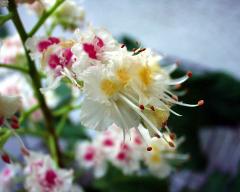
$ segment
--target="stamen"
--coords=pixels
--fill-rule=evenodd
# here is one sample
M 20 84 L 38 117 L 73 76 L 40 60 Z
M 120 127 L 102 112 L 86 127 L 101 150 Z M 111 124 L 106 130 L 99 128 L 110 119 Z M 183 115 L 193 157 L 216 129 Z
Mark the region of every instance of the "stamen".
M 28 150 L 29 149 L 27 149 L 24 147 L 21 148 L 21 153 L 25 156 L 29 156 L 30 154 Z
M 170 137 L 171 140 L 175 140 L 176 136 L 176 134 L 174 133 L 170 133 L 169 137 Z
M 168 143 L 170 147 L 174 148 L 175 146 L 173 142 L 169 141 Z
M 204 105 L 204 100 L 199 100 L 198 102 L 198 106 L 200 106 Z
M 2 159 L 5 163 L 10 164 L 11 164 L 11 160 L 8 154 L 7 153 L 3 153 L 1 156 Z
M 125 143 L 126 133 L 126 128 L 128 132 L 128 128 L 125 122 L 121 112 L 120 111 L 118 107 L 114 101 L 112 101 L 112 103 L 120 118 L 120 119 L 122 122 L 124 126 L 122 127 L 123 131 L 123 140 Z
M 121 48 L 124 48 L 125 46 L 125 44 L 123 44 L 122 43 Z
M 177 69 L 178 65 L 177 63 L 173 63 L 175 64 L 171 64 L 167 66 L 164 66 L 163 69 L 169 74 L 170 74 Z
M 160 136 L 156 133 L 153 135 L 156 136 L 158 138 L 160 138 Z
M 174 95 L 171 97 L 176 101 L 178 101 L 178 96 Z
M 187 74 L 181 77 L 176 79 L 169 80 L 165 83 L 168 85 L 176 85 L 180 84 L 184 82 L 188 79 L 189 79 L 189 75 Z
M 155 110 L 154 106 L 152 106 L 150 107 L 152 111 L 156 111 Z
M 143 110 L 145 109 L 144 105 L 140 104 L 142 105 L 139 105 L 139 107 L 142 111 Z
M 148 146 L 150 147 L 147 147 L 147 151 L 152 151 L 152 147 Z
M 190 79 L 192 77 L 192 73 L 193 72 L 189 71 L 188 70 L 187 75 Z
M 152 122 L 140 111 L 138 107 L 134 105 L 135 104 L 131 102 L 128 98 L 121 94 L 119 95 L 122 100 L 123 101 L 131 107 L 145 122 L 146 120 L 146 122 L 155 132 L 159 134 L 160 137 L 163 137 L 164 141 L 166 139 L 164 138 L 162 133 L 158 130 Z

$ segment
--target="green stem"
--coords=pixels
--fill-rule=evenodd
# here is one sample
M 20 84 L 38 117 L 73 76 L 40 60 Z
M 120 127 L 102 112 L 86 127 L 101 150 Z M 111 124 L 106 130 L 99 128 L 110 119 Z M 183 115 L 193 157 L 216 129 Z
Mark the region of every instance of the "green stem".
M 40 106 L 37 104 L 33 106 L 27 111 L 22 114 L 19 120 L 20 124 L 26 119 L 33 113 L 37 110 L 38 110 Z
M 66 0 L 57 0 L 55 4 L 47 11 L 45 11 L 39 20 L 32 29 L 29 33 L 29 37 L 32 37 L 45 22 L 48 18 L 50 16 L 54 13 L 54 11 Z
M 16 65 L 8 64 L 0 64 L 1 69 L 2 68 L 5 68 L 18 71 L 25 73 L 29 74 L 27 73 L 29 73 L 28 69 L 21 67 L 20 67 Z
M 6 15 L 0 15 L 0 25 L 2 25 L 6 22 L 12 18 L 12 13 L 10 13 Z
M 41 80 L 39 76 L 39 74 L 36 68 L 35 64 L 31 59 L 29 53 L 26 48 L 25 43 L 28 38 L 28 36 L 24 28 L 16 7 L 15 0 L 10 0 L 9 3 L 9 8 L 8 6 L 9 11 L 13 13 L 13 15 L 12 20 L 19 34 L 22 41 L 24 47 L 29 69 L 29 74 L 32 80 L 32 83 L 35 93 L 44 116 L 45 122 L 46 127 L 49 133 L 49 138 L 46 138 L 52 141 L 52 145 L 50 149 L 52 156 L 60 166 L 64 166 L 62 164 L 61 158 L 62 154 L 61 153 L 57 135 L 55 131 L 54 120 L 51 110 L 49 109 L 47 105 L 44 97 L 41 93 L 40 91 L 41 85 Z M 53 149 L 54 146 L 54 151 Z

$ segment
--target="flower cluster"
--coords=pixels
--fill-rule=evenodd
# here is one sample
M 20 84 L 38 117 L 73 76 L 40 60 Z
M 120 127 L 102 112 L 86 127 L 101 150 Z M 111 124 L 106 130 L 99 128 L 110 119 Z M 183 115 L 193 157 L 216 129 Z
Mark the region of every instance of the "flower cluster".
M 83 169 L 93 170 L 95 177 L 101 177 L 105 175 L 109 162 L 113 165 L 121 170 L 125 174 L 131 174 L 135 173 L 139 174 L 143 173 L 143 167 L 140 165 L 144 165 L 148 170 L 148 173 L 152 174 L 160 178 L 164 178 L 168 176 L 174 168 L 170 165 L 172 161 L 184 161 L 189 157 L 186 155 L 176 153 L 175 149 L 172 148 L 164 142 L 156 137 L 151 138 L 147 129 L 146 129 L 141 126 L 138 127 L 140 133 L 135 130 L 137 129 L 131 129 L 129 134 L 123 141 L 123 136 L 121 133 L 121 128 L 115 125 L 111 125 L 108 129 L 103 132 L 99 132 L 91 141 L 82 141 L 77 144 L 76 149 L 76 158 L 80 167 L 85 168 Z M 151 148 L 145 143 L 145 139 L 151 144 Z M 177 139 L 176 143 L 179 145 L 181 141 Z M 144 139 L 140 136 L 143 135 Z
M 63 77 L 69 78 L 74 85 L 81 89 L 84 96 L 84 99 L 82 104 L 80 120 L 87 127 L 95 129 L 102 130 L 114 123 L 123 129 L 124 135 L 133 127 L 138 128 L 140 123 L 150 130 L 151 135 L 157 135 L 166 141 L 170 146 L 174 147 L 174 143 L 165 136 L 165 132 L 172 134 L 166 125 L 170 113 L 181 116 L 170 108 L 175 104 L 191 107 L 202 105 L 204 101 L 200 100 L 197 104 L 191 105 L 178 101 L 178 97 L 174 93 L 174 88 L 185 81 L 192 75 L 190 71 L 184 76 L 177 79 L 171 79 L 170 74 L 178 66 L 175 64 L 163 67 L 158 64 L 163 57 L 155 53 L 149 49 L 141 48 L 131 51 L 127 51 L 126 47 L 115 40 L 110 33 L 103 29 L 95 29 L 90 27 L 84 31 L 76 30 L 75 38 L 66 40 L 62 40 L 54 37 L 45 38 L 30 38 L 26 43 L 27 47 L 31 50 L 33 57 L 37 55 L 41 62 L 42 68 L 48 75 L 48 87 L 42 90 L 47 90 L 55 88 Z
M 83 7 L 79 5 L 79 4 L 72 0 L 66 0 L 68 1 L 64 1 L 54 13 L 51 17 L 49 22 L 50 26 L 50 28 L 55 27 L 55 25 L 60 25 L 63 29 L 68 30 L 74 30 L 75 28 L 83 26 L 84 22 L 85 14 Z M 57 2 L 53 0 L 38 0 L 40 1 L 35 1 L 30 5 L 28 5 L 29 8 L 38 15 L 40 15 L 51 7 Z
M 18 35 L 14 35 L 14 36 L 9 37 L 2 40 L 1 44 L 0 55 L 0 61 L 1 63 L 10 64 L 16 64 L 16 62 L 21 63 L 21 58 L 22 58 L 24 54 L 24 50 L 20 39 Z
M 66 170 L 58 169 L 55 163 L 48 155 L 44 155 L 37 153 L 31 152 L 29 156 L 26 156 L 26 162 L 27 166 L 25 168 L 26 179 L 25 182 L 25 187 L 28 191 L 33 192 L 37 191 L 50 192 L 63 192 L 70 191 L 72 184 L 73 175 L 73 171 L 71 170 Z
M 18 176 L 20 169 L 21 168 L 17 165 L 8 165 L 2 169 L 0 173 L 0 191 L 3 192 L 10 192 L 14 190 L 16 182 L 16 177 Z
M 30 152 L 25 155 L 25 162 L 23 168 L 19 165 L 14 165 L 14 164 L 6 166 L 0 173 L 0 192 L 8 192 L 15 191 L 18 184 L 24 184 L 25 189 L 30 192 L 82 192 L 81 188 L 77 186 L 72 184 L 73 176 L 73 170 L 58 169 L 54 161 L 47 155 L 42 154 L 40 153 Z

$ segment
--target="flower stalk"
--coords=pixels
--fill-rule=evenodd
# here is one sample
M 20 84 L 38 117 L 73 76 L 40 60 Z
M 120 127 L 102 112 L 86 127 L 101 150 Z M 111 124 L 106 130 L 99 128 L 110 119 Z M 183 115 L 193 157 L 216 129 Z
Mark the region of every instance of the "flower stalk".
M 49 148 L 54 159 L 58 164 L 60 167 L 63 166 L 61 159 L 62 154 L 61 153 L 57 135 L 55 129 L 52 112 L 51 111 L 48 107 L 45 100 L 44 96 L 42 95 L 40 91 L 41 85 L 41 80 L 38 72 L 36 68 L 35 64 L 31 59 L 29 53 L 25 47 L 25 43 L 29 36 L 25 30 L 21 20 L 18 13 L 16 5 L 14 0 L 10 0 L 8 9 L 12 14 L 12 20 L 19 34 L 24 47 L 25 53 L 27 59 L 29 70 L 29 76 L 31 77 L 32 83 L 34 90 L 45 120 L 45 125 L 49 133 L 49 136 L 48 141 L 51 141 L 51 145 Z M 39 19 L 42 21 L 37 23 L 39 24 L 30 33 L 30 35 L 33 35 L 40 27 L 46 20 L 51 13 L 50 11 L 48 14 L 45 14 L 44 19 Z M 52 12 L 56 9 L 51 8 Z M 62 1 L 57 1 L 58 3 Z

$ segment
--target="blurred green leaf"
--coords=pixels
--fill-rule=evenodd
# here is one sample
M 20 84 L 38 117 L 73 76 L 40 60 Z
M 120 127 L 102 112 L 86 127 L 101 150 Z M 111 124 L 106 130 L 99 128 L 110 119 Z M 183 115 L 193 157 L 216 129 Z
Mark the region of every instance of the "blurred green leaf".
M 128 175 L 124 175 L 121 171 L 116 168 L 112 166 L 110 166 L 106 175 L 102 178 L 95 181 L 94 180 L 93 186 L 98 189 L 105 192 L 135 192 L 133 191 L 142 192 L 153 192 L 158 191 L 165 192 L 169 191 L 168 187 L 169 185 L 168 181 L 166 179 L 162 180 L 152 176 L 148 176 Z

